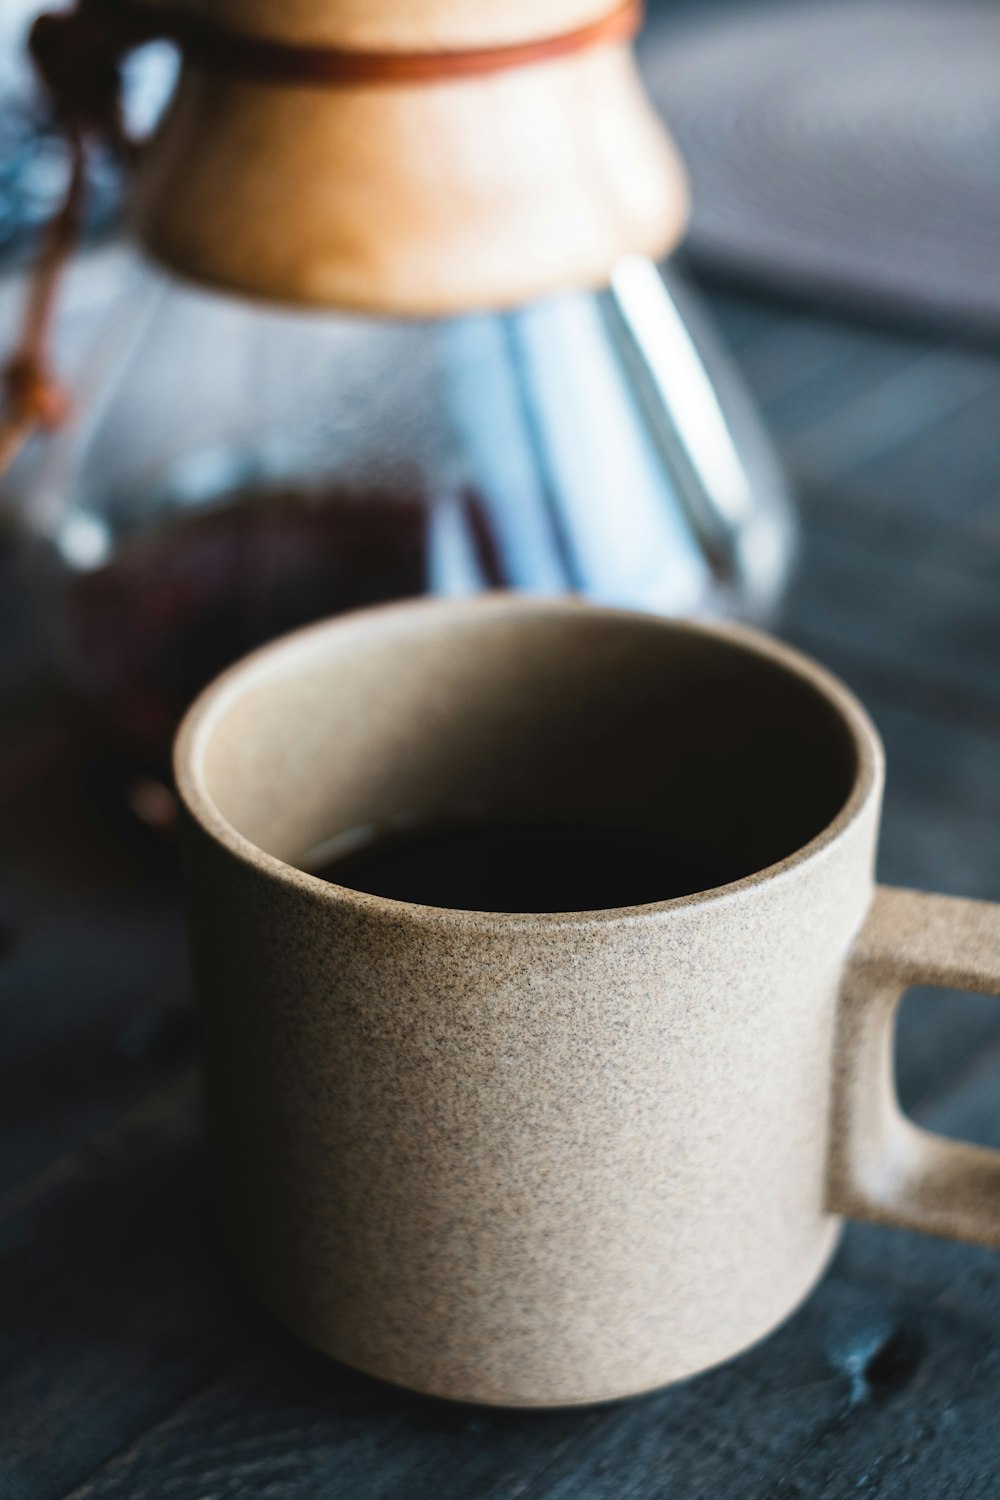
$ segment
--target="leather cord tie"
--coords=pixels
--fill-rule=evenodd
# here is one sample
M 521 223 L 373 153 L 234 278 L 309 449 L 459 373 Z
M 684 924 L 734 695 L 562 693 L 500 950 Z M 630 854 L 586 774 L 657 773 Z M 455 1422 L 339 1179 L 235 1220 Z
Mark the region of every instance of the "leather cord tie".
M 35 427 L 54 429 L 64 420 L 70 406 L 66 394 L 50 367 L 48 352 L 56 297 L 62 272 L 80 234 L 85 197 L 87 147 L 96 141 L 108 145 L 128 162 L 139 148 L 125 130 L 121 104 L 121 63 L 128 52 L 157 39 L 177 44 L 186 62 L 209 71 L 265 83 L 307 86 L 405 85 L 473 77 L 549 61 L 597 46 L 626 42 L 636 35 L 642 20 L 642 0 L 628 0 L 604 16 L 567 33 L 490 47 L 420 52 L 372 52 L 320 46 L 292 45 L 230 29 L 182 6 L 143 3 L 139 0 L 78 0 L 72 10 L 40 14 L 29 32 L 28 49 L 69 147 L 70 169 L 64 200 L 46 230 L 30 280 L 22 328 L 16 348 L 0 372 L 5 408 L 0 424 L 0 475 L 5 471 Z

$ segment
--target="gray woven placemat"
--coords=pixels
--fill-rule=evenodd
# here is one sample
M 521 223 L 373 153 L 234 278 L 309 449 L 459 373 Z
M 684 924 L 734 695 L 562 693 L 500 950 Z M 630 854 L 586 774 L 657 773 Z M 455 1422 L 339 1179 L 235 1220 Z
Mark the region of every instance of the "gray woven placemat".
M 677 134 L 691 171 L 695 206 L 688 248 L 698 261 L 778 289 L 948 320 L 1000 333 L 1000 5 L 991 0 L 829 0 L 819 3 L 704 5 L 675 16 L 660 12 L 643 46 L 644 67 L 656 100 Z

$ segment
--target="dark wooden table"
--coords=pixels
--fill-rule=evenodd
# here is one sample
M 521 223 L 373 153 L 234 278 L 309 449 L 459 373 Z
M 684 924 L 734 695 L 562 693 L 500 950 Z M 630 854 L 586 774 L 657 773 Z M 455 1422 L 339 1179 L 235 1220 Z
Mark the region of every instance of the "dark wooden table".
M 647 1398 L 605 1408 L 525 1415 L 451 1406 L 385 1388 L 306 1352 L 248 1304 L 234 1284 L 221 1243 L 200 1126 L 194 1038 L 175 870 L 169 853 L 122 821 L 110 823 L 35 672 L 10 588 L 0 587 L 0 673 L 5 674 L 0 742 L 0 1124 L 0 1500 L 167 1500 L 388 1500 L 799 1500 L 865 1496 L 936 1500 L 1000 1495 L 1000 1254 L 853 1225 L 826 1280 L 804 1309 L 764 1344 L 724 1368 Z M 933 338 L 898 335 L 714 292 L 715 311 L 786 453 L 806 522 L 802 563 L 782 627 L 785 635 L 839 671 L 869 704 L 888 744 L 889 788 L 879 874 L 888 881 L 1000 899 L 1000 357 Z M 911 994 L 900 1022 L 899 1084 L 906 1107 L 935 1129 L 1000 1146 L 1000 1003 L 938 992 Z

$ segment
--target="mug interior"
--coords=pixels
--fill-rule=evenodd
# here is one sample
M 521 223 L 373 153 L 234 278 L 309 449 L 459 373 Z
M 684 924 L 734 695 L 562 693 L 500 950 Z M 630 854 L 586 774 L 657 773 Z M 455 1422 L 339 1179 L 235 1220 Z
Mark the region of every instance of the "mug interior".
M 333 621 L 278 642 L 232 670 L 196 706 L 181 736 L 177 773 L 189 804 L 206 797 L 226 822 L 254 846 L 287 863 L 307 869 L 362 829 L 374 834 L 461 817 L 559 822 L 659 832 L 710 851 L 749 874 L 784 860 L 820 834 L 844 808 L 858 780 L 864 735 L 827 677 L 757 636 L 573 604 L 495 600 L 397 607 Z

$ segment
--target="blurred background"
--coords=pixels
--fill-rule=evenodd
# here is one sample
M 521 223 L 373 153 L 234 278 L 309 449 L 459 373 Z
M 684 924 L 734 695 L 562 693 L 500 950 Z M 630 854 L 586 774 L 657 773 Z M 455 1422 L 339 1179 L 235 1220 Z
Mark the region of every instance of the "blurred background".
M 871 710 L 888 748 L 888 792 L 878 875 L 888 882 L 1000 900 L 1000 8 L 991 0 L 654 0 L 638 50 L 644 77 L 686 160 L 694 196 L 690 232 L 675 261 L 716 333 L 723 365 L 746 390 L 778 457 L 797 521 L 796 561 L 767 612 L 773 628 L 843 676 Z M 19 1191 L 106 1138 L 137 1173 L 152 1149 L 176 1164 L 198 1138 L 187 1080 L 195 1049 L 167 789 L 158 777 L 123 778 L 67 713 L 61 677 L 53 668 L 52 603 L 24 535 L 21 499 L 44 460 L 45 438 L 34 438 L 0 489 L 0 1116 L 0 1193 Z M 898 1074 L 903 1104 L 934 1128 L 999 1146 L 1000 1009 L 993 1000 L 923 991 L 907 996 L 900 1028 Z M 26 265 L 65 184 L 65 157 L 19 52 L 30 2 L 5 0 L 0 17 L 0 336 L 14 337 Z M 197 1192 L 183 1162 L 143 1228 L 119 1226 L 121 1243 L 152 1268 L 118 1306 L 101 1214 L 118 1224 L 114 1193 L 72 1200 L 88 1275 L 107 1297 L 116 1345 L 139 1355 L 174 1319 L 193 1330 L 205 1314 L 189 1287 L 160 1319 L 148 1312 L 157 1278 L 204 1277 L 188 1231 L 164 1226 L 190 1219 Z M 57 356 L 68 373 L 79 367 L 121 289 L 120 178 L 114 162 L 93 160 L 85 251 L 68 275 L 58 321 Z M 65 1358 L 72 1416 L 62 1448 L 38 1442 L 31 1455 L 39 1473 L 90 1473 L 91 1459 L 75 1458 L 95 1411 L 128 1407 L 129 1360 L 107 1361 L 96 1338 L 89 1353 Z M 945 1379 L 924 1389 L 923 1442 L 934 1450 L 937 1494 L 960 1481 L 956 1449 L 986 1443 L 986 1428 Z M 152 121 L 174 75 L 170 49 L 158 47 L 128 65 L 129 109 L 139 123 Z M 41 1309 L 67 1271 L 54 1248 L 37 1261 L 21 1253 L 4 1293 Z M 871 1286 L 899 1286 L 911 1252 L 888 1236 L 871 1249 L 862 1231 L 848 1241 Z M 266 1397 L 251 1393 L 233 1424 L 246 1436 L 268 1420 Z M 193 1367 L 179 1381 L 207 1378 L 213 1356 L 191 1337 Z M 992 1295 L 968 1317 L 996 1321 L 1000 1292 L 992 1271 Z M 926 1405 L 950 1413 L 947 1448 Z M 16 1425 L 32 1407 L 25 1396 L 0 1421 Z M 715 1493 L 738 1493 L 717 1474 Z M 71 1211 L 56 1195 L 52 1215 Z

